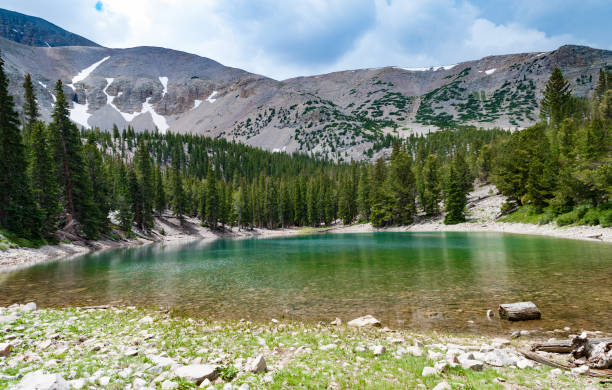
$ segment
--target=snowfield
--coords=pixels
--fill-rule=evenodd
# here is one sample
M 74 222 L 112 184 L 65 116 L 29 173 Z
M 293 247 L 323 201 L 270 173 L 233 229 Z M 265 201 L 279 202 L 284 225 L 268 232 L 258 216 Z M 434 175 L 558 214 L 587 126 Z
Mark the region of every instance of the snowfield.
M 213 91 L 210 96 L 206 99 L 208 102 L 213 103 L 217 100 L 213 98 L 215 97 L 213 96 L 216 96 L 218 92 L 217 91 Z
M 161 77 L 160 75 L 159 80 L 161 84 L 162 84 L 163 88 L 162 98 L 167 95 L 168 89 L 168 77 Z
M 67 84 L 74 90 L 75 90 L 74 84 L 75 86 L 75 84 L 84 80 L 101 64 L 110 58 L 110 56 L 106 56 L 108 57 L 105 57 L 101 60 L 93 64 L 79 72 L 76 76 L 73 77 L 72 82 L 71 84 Z

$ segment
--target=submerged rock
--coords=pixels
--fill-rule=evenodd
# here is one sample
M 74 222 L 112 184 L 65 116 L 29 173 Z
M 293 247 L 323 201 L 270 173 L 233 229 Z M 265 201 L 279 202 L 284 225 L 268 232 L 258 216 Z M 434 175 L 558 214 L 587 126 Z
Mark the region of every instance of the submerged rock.
M 381 327 L 382 325 L 380 321 L 371 315 L 367 315 L 352 320 L 348 322 L 348 326 L 359 327 Z

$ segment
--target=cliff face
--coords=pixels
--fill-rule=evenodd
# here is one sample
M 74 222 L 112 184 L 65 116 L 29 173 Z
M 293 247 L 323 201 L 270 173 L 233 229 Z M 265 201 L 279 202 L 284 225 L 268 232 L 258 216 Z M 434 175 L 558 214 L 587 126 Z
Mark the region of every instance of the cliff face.
M 352 70 L 279 81 L 225 66 L 205 57 L 157 47 L 139 47 L 127 49 L 112 49 L 94 46 L 35 47 L 0 38 L 0 47 L 11 82 L 10 90 L 21 107 L 23 78 L 26 73 L 32 74 L 43 119 L 49 120 L 54 98 L 53 87 L 58 78 L 65 83 L 65 92 L 72 100 L 72 119 L 81 126 L 109 129 L 114 124 L 121 128 L 131 125 L 138 131 L 157 128 L 161 131 L 189 132 L 231 139 L 271 150 L 321 153 L 333 158 L 358 159 L 374 156 L 372 147 L 389 133 L 400 136 L 434 131 L 441 127 L 460 124 L 482 127 L 520 128 L 533 124 L 539 116 L 538 105 L 546 81 L 555 67 L 560 67 L 577 95 L 589 96 L 597 85 L 599 69 L 612 67 L 612 52 L 578 46 L 564 46 L 552 52 L 514 54 L 488 57 L 453 65 L 422 69 L 392 67 Z M 31 43 L 44 38 L 31 34 Z

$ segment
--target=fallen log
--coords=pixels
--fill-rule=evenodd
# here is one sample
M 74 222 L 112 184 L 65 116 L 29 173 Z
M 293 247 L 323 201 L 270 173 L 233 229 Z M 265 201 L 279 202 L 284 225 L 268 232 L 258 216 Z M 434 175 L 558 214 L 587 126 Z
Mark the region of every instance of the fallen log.
M 571 365 L 567 365 L 556 362 L 546 358 L 534 352 L 524 351 L 519 351 L 522 355 L 529 359 L 545 365 L 566 370 L 570 370 L 574 367 Z M 602 370 L 592 369 L 584 374 L 588 376 L 597 377 L 612 378 L 612 370 Z
M 500 318 L 505 319 L 512 321 L 535 320 L 541 318 L 541 314 L 539 310 L 534 303 L 530 302 L 518 302 L 516 303 L 500 304 L 499 308 L 499 312 Z
M 540 351 L 554 353 L 561 353 L 563 354 L 568 353 L 568 354 L 572 352 L 572 340 L 554 340 L 550 341 L 531 345 L 531 351 Z

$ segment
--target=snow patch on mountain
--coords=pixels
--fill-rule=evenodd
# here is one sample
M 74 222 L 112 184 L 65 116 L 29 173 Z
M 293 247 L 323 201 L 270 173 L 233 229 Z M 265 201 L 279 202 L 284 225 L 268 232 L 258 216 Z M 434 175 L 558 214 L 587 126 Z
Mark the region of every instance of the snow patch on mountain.
M 44 88 L 44 89 L 48 91 L 52 98 L 54 103 L 56 101 L 56 97 L 55 96 L 48 88 L 46 84 L 45 84 L 40 81 L 37 82 Z
M 217 100 L 213 98 L 215 97 L 213 96 L 216 96 L 218 92 L 217 91 L 213 91 L 210 96 L 206 99 L 208 102 L 213 103 Z
M 162 85 L 163 87 L 162 99 L 167 93 L 168 91 L 168 77 L 161 77 L 160 75 L 159 80 Z
M 75 90 L 74 84 L 75 86 L 75 84 L 84 80 L 101 64 L 110 58 L 110 56 L 107 56 L 102 59 L 79 72 L 76 76 L 73 77 L 71 84 L 67 84 L 74 90 Z
M 195 108 L 199 107 L 202 102 L 202 100 L 200 100 L 196 99 L 195 101 L 194 99 L 194 107 L 191 109 L 197 109 Z
M 76 102 L 73 102 L 73 108 L 70 109 L 70 119 L 74 122 L 86 128 L 90 128 L 90 125 L 88 124 L 88 120 L 91 115 L 87 112 L 88 110 L 88 104 L 86 100 L 85 104 L 80 104 Z
M 167 122 L 165 117 L 156 113 L 153 107 L 149 102 L 151 98 L 149 96 L 143 104 L 143 108 L 141 114 L 148 112 L 151 114 L 153 122 L 160 132 L 165 133 L 169 126 Z
M 496 70 L 496 68 L 491 68 L 493 69 L 489 69 L 484 72 L 488 75 L 489 75 L 493 74 Z

